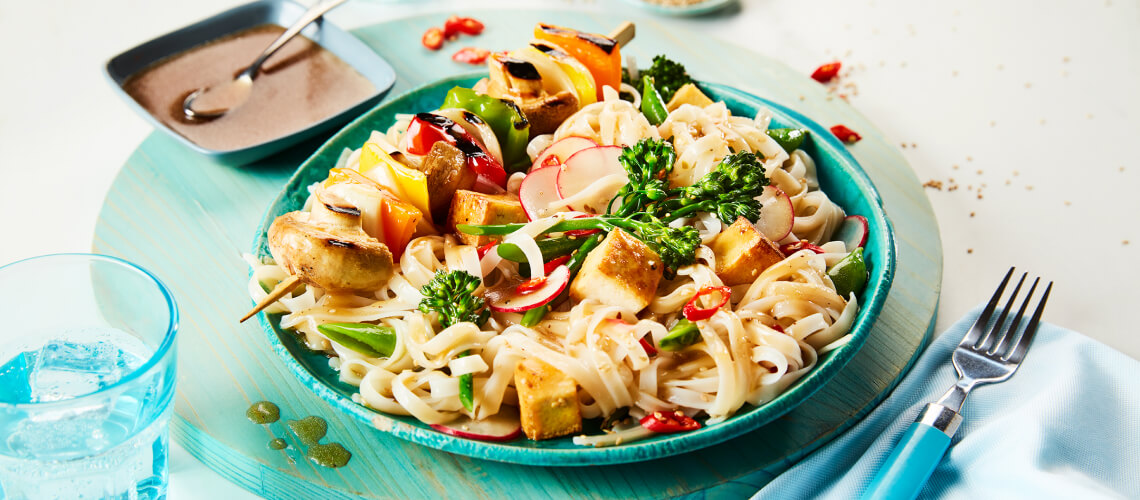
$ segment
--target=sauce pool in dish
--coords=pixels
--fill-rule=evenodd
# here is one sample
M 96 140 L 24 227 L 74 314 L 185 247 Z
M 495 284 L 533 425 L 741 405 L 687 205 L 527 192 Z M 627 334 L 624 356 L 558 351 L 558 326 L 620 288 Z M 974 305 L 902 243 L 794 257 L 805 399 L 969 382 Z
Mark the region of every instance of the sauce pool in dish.
M 130 77 L 123 85 L 124 90 L 153 116 L 176 132 L 203 148 L 221 151 L 240 149 L 292 133 L 329 117 L 368 98 L 376 89 L 370 81 L 334 54 L 301 35 L 291 41 L 263 65 L 248 100 L 241 106 L 216 119 L 199 121 L 184 118 L 182 107 L 184 98 L 195 90 L 227 81 L 248 66 L 259 53 L 285 30 L 280 26 L 262 25 L 225 36 L 162 60 Z

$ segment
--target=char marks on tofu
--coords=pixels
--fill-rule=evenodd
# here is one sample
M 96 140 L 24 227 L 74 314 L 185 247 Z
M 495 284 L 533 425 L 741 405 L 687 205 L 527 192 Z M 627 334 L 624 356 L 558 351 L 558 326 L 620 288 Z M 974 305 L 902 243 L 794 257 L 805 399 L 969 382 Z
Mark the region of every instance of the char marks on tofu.
M 647 306 L 655 296 L 658 284 L 663 276 L 664 268 L 660 256 L 644 243 L 620 229 L 615 229 L 587 256 L 579 273 L 571 285 L 570 292 L 572 300 L 581 301 L 588 297 L 599 300 L 608 305 L 614 305 L 636 312 Z
M 449 230 L 455 233 L 462 242 L 469 245 L 483 246 L 502 237 L 496 236 L 475 236 L 456 230 L 457 224 L 484 225 L 489 225 L 527 222 L 528 218 L 517 196 L 508 194 L 488 194 L 465 190 L 457 190 L 452 199 L 449 213 L 447 219 L 447 226 Z
M 762 234 L 745 218 L 741 217 L 714 240 L 711 246 L 716 260 L 716 273 L 727 286 L 738 285 L 752 282 L 767 268 L 783 260 L 784 256 L 780 251 L 778 246 Z
M 514 375 L 515 386 L 518 394 L 520 411 L 520 422 L 524 433 L 532 440 L 540 440 L 563 436 L 581 431 L 582 423 L 577 392 L 577 383 L 572 379 L 554 367 L 538 359 L 530 358 L 522 361 L 516 367 Z

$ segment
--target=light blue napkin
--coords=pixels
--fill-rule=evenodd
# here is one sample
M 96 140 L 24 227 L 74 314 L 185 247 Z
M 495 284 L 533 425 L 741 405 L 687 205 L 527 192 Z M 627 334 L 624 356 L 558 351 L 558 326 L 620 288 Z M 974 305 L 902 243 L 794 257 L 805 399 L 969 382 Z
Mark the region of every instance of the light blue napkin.
M 977 387 L 968 398 L 962 411 L 963 421 L 948 452 L 922 491 L 920 498 L 956 499 L 1061 498 L 1072 500 L 1092 498 L 1140 498 L 1140 362 L 1080 334 L 1043 322 L 1021 368 L 1007 382 Z M 980 307 L 954 325 L 931 345 L 892 394 L 857 425 L 777 477 L 757 493 L 752 499 L 858 498 L 898 440 L 926 403 L 937 400 L 957 379 L 949 355 L 979 314 Z

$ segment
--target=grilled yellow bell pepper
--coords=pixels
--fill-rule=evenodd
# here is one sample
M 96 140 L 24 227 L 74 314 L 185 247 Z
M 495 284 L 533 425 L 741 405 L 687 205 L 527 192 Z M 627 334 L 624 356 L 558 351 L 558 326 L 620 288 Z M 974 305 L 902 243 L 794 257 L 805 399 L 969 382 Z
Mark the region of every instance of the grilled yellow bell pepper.
M 579 106 L 583 107 L 597 101 L 597 90 L 594 79 L 588 68 L 575 58 L 571 56 L 563 49 L 552 42 L 545 40 L 533 40 L 530 46 L 546 56 L 554 60 L 563 71 L 570 79 L 574 86 L 579 99 Z
M 359 162 L 359 172 L 388 188 L 401 199 L 409 203 L 423 213 L 430 213 L 426 177 L 424 173 L 403 165 L 394 159 L 380 146 L 373 142 L 366 142 L 362 149 Z

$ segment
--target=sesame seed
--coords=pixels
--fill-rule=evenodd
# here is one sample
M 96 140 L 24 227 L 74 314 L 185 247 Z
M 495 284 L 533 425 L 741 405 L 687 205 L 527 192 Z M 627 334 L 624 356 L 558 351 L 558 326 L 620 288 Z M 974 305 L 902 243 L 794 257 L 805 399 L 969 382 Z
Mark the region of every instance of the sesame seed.
M 901 147 L 905 149 L 907 146 L 907 144 L 905 143 L 900 143 Z
M 997 70 L 1002 70 L 1004 69 L 1004 65 L 1002 64 L 1000 64 L 996 66 Z
M 1039 122 L 1040 125 L 1045 125 L 1046 121 L 1043 117 Z
M 913 148 L 917 148 L 917 147 L 916 143 L 913 143 L 912 141 L 911 146 L 912 150 Z
M 975 172 L 979 175 L 983 174 L 983 170 L 980 169 Z
M 942 181 L 934 180 L 929 180 L 923 184 L 923 187 L 928 188 L 932 188 L 941 191 L 943 186 Z
M 1118 172 L 1123 172 L 1125 171 L 1125 167 L 1124 166 L 1120 166 L 1118 170 L 1120 171 Z
M 956 165 L 952 165 L 952 169 L 957 170 L 960 168 L 959 165 L 955 164 Z
M 1032 87 L 1032 84 L 1030 82 L 1026 82 L 1024 85 L 1026 89 L 1028 89 Z
M 996 125 L 996 121 L 991 120 L 990 122 L 990 126 L 993 127 L 997 126 Z
M 1070 61 L 1070 57 L 1066 56 L 1061 60 L 1065 63 L 1071 62 Z
M 969 249 L 967 249 L 967 253 L 970 254 L 972 254 L 974 250 L 971 248 Z
M 1019 175 L 1019 171 L 1015 170 L 1011 173 L 1015 176 L 1018 176 Z
M 1129 245 L 1130 243 L 1130 241 L 1128 240 L 1122 240 L 1122 245 Z
M 970 212 L 969 216 L 972 218 L 975 217 L 976 213 L 974 212 Z
M 966 159 L 967 162 L 972 161 L 972 157 L 971 156 L 967 156 Z
M 1028 185 L 1027 184 L 1026 189 L 1030 191 L 1034 189 L 1032 185 Z
M 1092 119 L 1094 115 L 1092 113 L 1088 113 L 1087 115 L 1086 113 L 1086 118 L 1088 119 Z
M 952 71 L 952 76 L 956 77 L 960 73 L 956 70 Z
M 1064 205 L 1067 206 L 1071 206 L 1071 201 L 1066 200 L 1065 202 L 1064 200 Z
M 1011 181 L 1012 180 L 1008 179 L 1005 181 L 1005 185 L 1011 185 Z

